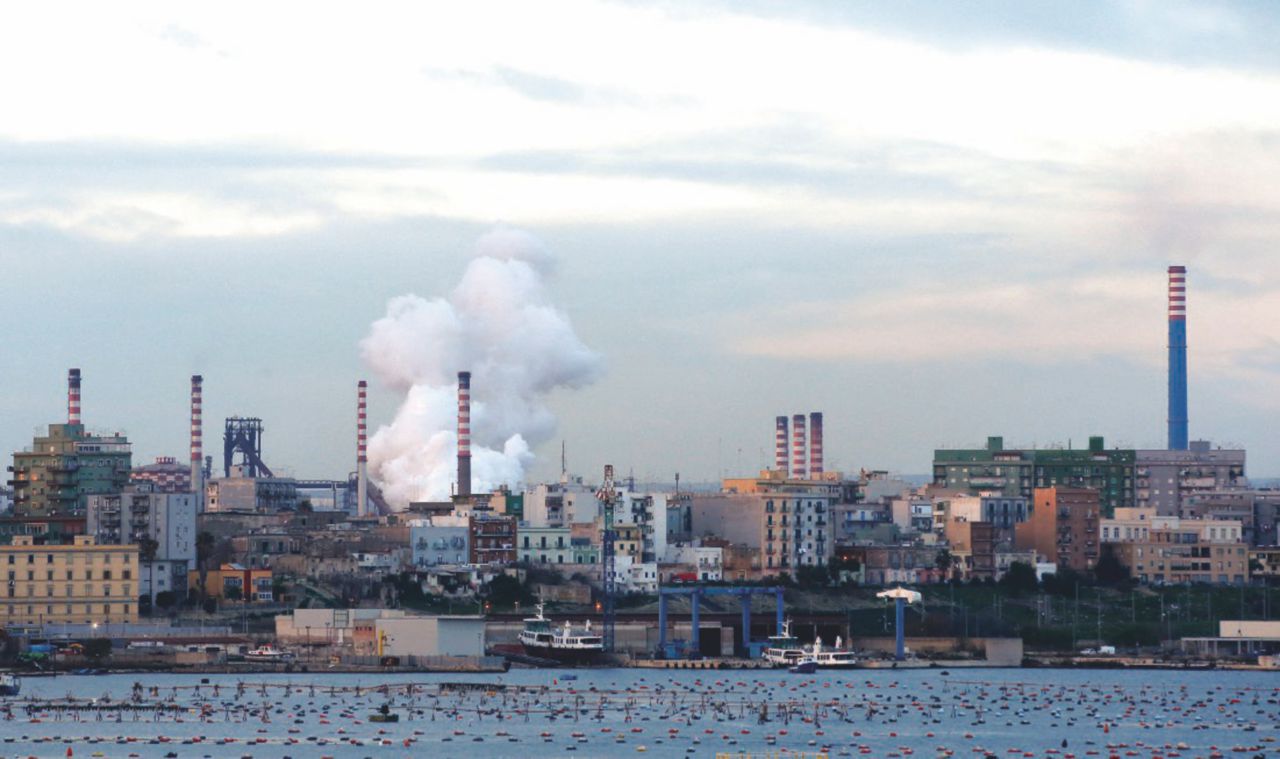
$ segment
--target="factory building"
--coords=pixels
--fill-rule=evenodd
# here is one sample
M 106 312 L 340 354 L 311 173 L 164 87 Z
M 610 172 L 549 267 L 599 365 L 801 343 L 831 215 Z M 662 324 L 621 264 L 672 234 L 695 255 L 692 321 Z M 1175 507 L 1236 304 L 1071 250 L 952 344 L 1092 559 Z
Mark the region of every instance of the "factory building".
M 233 466 L 229 477 L 211 479 L 206 485 L 205 496 L 205 511 L 210 512 L 238 512 L 271 513 L 296 509 L 298 502 L 297 482 L 293 479 L 267 476 L 252 476 L 246 468 Z
M 1021 450 L 1003 448 L 1003 437 L 989 437 L 986 449 L 937 449 L 933 454 L 933 483 L 935 487 L 978 494 L 990 493 L 1031 498 L 1033 489 L 1058 487 L 1094 489 L 1099 492 L 1104 513 L 1112 513 L 1114 509 L 1132 507 L 1136 503 L 1135 488 L 1136 452 L 1130 449 L 1106 449 L 1103 437 L 1090 437 L 1088 449 L 1054 448 Z
M 69 623 L 133 623 L 137 621 L 138 571 L 138 545 L 99 545 L 92 535 L 77 535 L 71 545 L 38 545 L 32 535 L 17 535 L 11 545 L 0 545 L 0 569 L 7 575 L 7 592 L 0 596 L 0 626 Z

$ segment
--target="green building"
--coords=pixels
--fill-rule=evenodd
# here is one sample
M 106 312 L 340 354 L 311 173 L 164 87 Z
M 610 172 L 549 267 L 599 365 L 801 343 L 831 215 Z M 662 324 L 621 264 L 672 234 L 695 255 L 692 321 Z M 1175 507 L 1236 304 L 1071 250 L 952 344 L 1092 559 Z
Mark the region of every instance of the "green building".
M 1117 507 L 1135 506 L 1135 451 L 1130 449 L 1105 449 L 1104 437 L 1090 437 L 1088 449 L 1052 449 L 1008 450 L 1003 448 L 1003 437 L 989 437 L 986 449 L 946 449 L 934 450 L 933 483 L 937 486 L 974 493 L 997 492 L 1002 495 L 1032 498 L 1034 488 L 1057 486 L 1081 487 L 1098 490 L 1104 513 L 1110 516 Z
M 81 423 L 50 424 L 48 436 L 35 438 L 30 450 L 14 452 L 11 466 L 14 507 L 14 516 L 21 518 L 55 516 L 84 516 L 88 496 L 98 494 L 120 494 L 129 483 L 131 467 L 131 449 L 127 438 L 120 436 L 97 436 L 88 434 Z

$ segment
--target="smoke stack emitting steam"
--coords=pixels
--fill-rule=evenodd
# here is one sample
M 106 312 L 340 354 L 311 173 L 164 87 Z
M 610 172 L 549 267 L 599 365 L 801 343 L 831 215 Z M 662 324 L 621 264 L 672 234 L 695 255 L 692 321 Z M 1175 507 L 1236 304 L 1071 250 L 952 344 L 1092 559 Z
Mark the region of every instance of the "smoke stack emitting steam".
M 68 424 L 81 424 L 81 376 L 79 368 L 70 368 L 68 374 L 68 394 L 67 398 L 68 408 L 68 412 L 67 416 Z
M 367 470 L 367 381 L 359 380 L 357 388 L 357 478 L 356 511 L 358 516 L 367 516 L 369 512 L 368 505 Z
M 470 393 L 471 372 L 463 371 L 458 373 L 457 451 L 457 495 L 462 496 L 471 496 L 471 444 L 470 421 L 471 410 Z
M 1187 367 L 1186 317 L 1186 267 L 1176 265 L 1168 267 L 1168 450 L 1186 450 L 1188 446 Z
M 412 500 L 447 500 L 455 480 L 459 438 L 455 383 L 458 371 L 468 371 L 475 377 L 477 393 L 469 413 L 471 488 L 480 493 L 502 484 L 519 485 L 532 458 L 529 446 L 551 439 L 556 421 L 543 401 L 553 389 L 583 387 L 600 373 L 600 358 L 580 341 L 565 314 L 550 304 L 544 283 L 553 268 L 550 255 L 535 237 L 517 230 L 500 229 L 481 237 L 460 282 L 447 297 L 428 300 L 415 295 L 397 296 L 388 303 L 386 316 L 376 321 L 361 344 L 362 356 L 386 385 L 403 393 L 403 400 L 394 420 L 376 431 L 369 442 L 369 471 L 395 509 L 405 509 Z

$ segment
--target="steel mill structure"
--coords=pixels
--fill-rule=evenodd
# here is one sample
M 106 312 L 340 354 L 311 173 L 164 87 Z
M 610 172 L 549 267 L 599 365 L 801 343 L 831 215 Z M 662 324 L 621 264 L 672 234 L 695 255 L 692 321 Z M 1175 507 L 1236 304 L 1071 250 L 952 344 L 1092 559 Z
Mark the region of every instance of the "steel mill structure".
M 201 375 L 192 375 L 190 391 L 190 482 L 195 501 L 197 513 L 202 513 L 204 509 L 204 481 L 202 437 L 202 387 L 203 379 Z
M 1186 312 L 1186 267 L 1178 265 L 1168 266 L 1168 450 L 1186 450 L 1188 446 L 1187 353 Z
M 263 460 L 261 453 L 261 440 L 263 432 L 262 420 L 258 418 L 228 417 L 225 422 L 224 441 L 224 477 L 230 477 L 235 453 L 241 452 L 245 477 L 253 478 L 274 476 Z

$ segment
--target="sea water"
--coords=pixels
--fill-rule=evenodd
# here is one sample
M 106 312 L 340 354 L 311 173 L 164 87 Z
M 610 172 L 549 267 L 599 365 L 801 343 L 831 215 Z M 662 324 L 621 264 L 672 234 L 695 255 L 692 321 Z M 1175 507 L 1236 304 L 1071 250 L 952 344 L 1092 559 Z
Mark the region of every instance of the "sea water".
M 27 677 L 20 697 L 0 700 L 0 755 L 13 756 L 196 757 L 395 757 L 415 755 L 486 757 L 757 756 L 813 755 L 873 757 L 943 756 L 1188 757 L 1280 755 L 1280 674 L 1260 672 L 1011 669 L 989 670 L 859 670 L 801 675 L 771 670 L 580 669 L 576 670 L 514 670 L 503 675 L 355 674 L 131 675 Z M 384 704 L 400 720 L 394 724 L 369 721 Z M 471 687 L 438 691 L 441 683 L 463 683 Z M 140 708 L 114 708 L 122 701 Z

